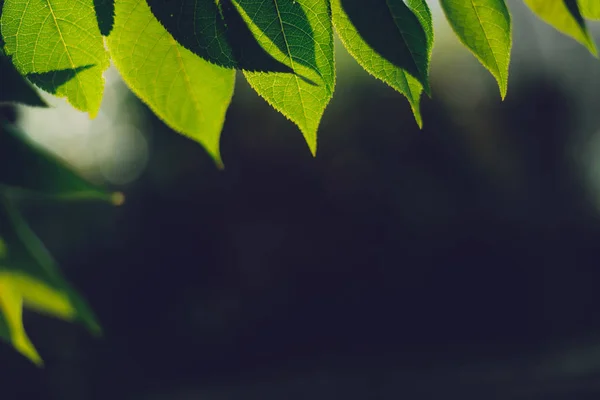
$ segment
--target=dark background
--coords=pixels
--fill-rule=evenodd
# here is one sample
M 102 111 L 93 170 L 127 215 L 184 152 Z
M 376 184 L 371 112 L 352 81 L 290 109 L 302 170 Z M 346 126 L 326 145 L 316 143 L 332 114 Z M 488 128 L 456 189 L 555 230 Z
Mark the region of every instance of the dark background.
M 103 339 L 94 339 L 77 326 L 26 312 L 25 325 L 47 365 L 38 370 L 7 346 L 0 346 L 0 388 L 4 399 L 392 399 L 431 399 L 443 396 L 470 398 L 596 398 L 600 393 L 600 326 L 599 211 L 590 148 L 600 128 L 600 65 L 582 47 L 538 23 L 532 31 L 533 16 L 515 15 L 515 45 L 508 98 L 501 103 L 494 81 L 460 46 L 440 39 L 434 51 L 432 78 L 433 99 L 423 99 L 424 130 L 418 131 L 406 99 L 364 73 L 343 54 L 335 97 L 321 124 L 318 155 L 313 160 L 297 128 L 251 93 L 241 78 L 222 135 L 223 171 L 218 171 L 201 147 L 170 131 L 144 107 L 142 112 L 150 158 L 138 180 L 114 188 L 125 192 L 127 202 L 117 209 L 103 204 L 21 204 L 29 221 L 58 259 L 69 279 L 91 303 L 105 330 Z M 141 107 L 133 95 L 126 95 L 131 107 Z

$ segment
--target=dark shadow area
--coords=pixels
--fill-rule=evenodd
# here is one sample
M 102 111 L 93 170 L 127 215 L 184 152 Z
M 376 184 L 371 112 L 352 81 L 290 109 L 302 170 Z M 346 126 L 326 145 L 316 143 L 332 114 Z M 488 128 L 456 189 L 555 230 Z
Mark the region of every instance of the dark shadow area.
M 37 86 L 48 93 L 55 94 L 60 87 L 75 77 L 79 73 L 90 68 L 94 67 L 94 64 L 87 65 L 74 68 L 60 70 L 56 70 L 43 73 L 31 73 L 26 76 L 27 79 Z
M 286 72 L 293 73 L 292 69 L 276 60 L 270 55 L 258 44 L 250 30 L 230 0 L 224 0 L 217 3 L 213 0 L 185 0 L 181 1 L 147 0 L 152 12 L 159 21 L 167 30 L 181 45 L 204 59 L 221 66 L 229 68 L 236 68 L 250 71 L 273 72 Z
M 580 7 L 577 2 L 577 0 L 564 0 L 565 5 L 571 15 L 584 32 L 587 37 L 589 34 L 586 27 L 586 22 L 584 18 L 581 13 Z
M 94 8 L 96 17 L 100 31 L 103 36 L 108 36 L 112 30 L 114 23 L 115 11 L 114 0 L 94 0 Z
M 386 0 L 373 0 L 369 2 L 369 7 L 364 7 L 364 1 L 358 0 L 341 0 L 342 7 L 361 37 L 371 48 L 388 61 L 398 67 L 403 69 L 423 83 L 427 62 L 427 37 L 417 18 L 404 3 L 395 7 L 401 13 L 396 16 L 396 22 Z M 402 34 L 398 23 L 402 24 L 402 29 L 407 30 Z M 419 47 L 414 46 L 415 42 L 420 42 Z
M 0 82 L 1 86 L 0 95 L 0 104 L 3 103 L 16 100 L 24 104 L 41 107 L 46 107 L 46 104 L 36 91 L 32 88 L 30 83 L 25 80 L 19 73 L 14 66 L 10 58 L 4 54 L 0 48 Z
M 314 70 L 316 66 L 316 55 L 315 40 L 310 40 L 316 37 L 308 17 L 301 4 L 297 1 L 275 2 L 264 2 L 240 1 L 238 5 L 267 38 L 284 54 L 292 57 L 294 61 Z M 226 0 L 223 9 L 225 14 L 227 7 L 234 8 L 230 0 Z

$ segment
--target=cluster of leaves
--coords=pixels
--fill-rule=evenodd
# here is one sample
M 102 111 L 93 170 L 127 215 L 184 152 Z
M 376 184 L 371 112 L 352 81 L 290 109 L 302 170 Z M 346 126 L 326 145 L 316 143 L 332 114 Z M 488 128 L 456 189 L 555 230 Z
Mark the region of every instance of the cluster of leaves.
M 129 87 L 170 127 L 202 144 L 220 166 L 219 137 L 233 93 L 236 70 L 241 72 L 257 94 L 299 127 L 312 153 L 316 154 L 318 126 L 335 87 L 334 30 L 347 50 L 365 70 L 407 97 L 418 125 L 423 125 L 419 109 L 422 91 L 430 95 L 429 72 L 434 36 L 431 11 L 426 0 L 26 0 L 0 0 L 0 102 L 13 102 L 36 106 L 46 106 L 30 83 L 54 95 L 66 98 L 75 108 L 89 113 L 92 118 L 99 112 L 104 86 L 103 74 L 112 61 Z M 95 331 L 99 328 L 87 307 L 60 276 L 53 261 L 12 204 L 11 195 L 34 192 L 56 197 L 113 198 L 88 184 L 55 159 L 31 144 L 12 124 L 0 122 L 0 151 L 22 160 L 18 166 L 2 164 L 7 157 L 0 158 L 0 336 L 37 363 L 40 359 L 24 332 L 21 317 L 22 304 L 65 318 L 82 320 Z M 511 16 L 504 0 L 439 0 L 448 20 L 459 39 L 497 79 L 502 98 L 506 95 L 512 38 Z M 600 0 L 523 0 L 536 15 L 560 31 L 576 39 L 597 56 L 596 46 L 586 26 L 586 19 L 600 20 Z M 17 174 L 2 173 L 19 169 Z
M 1 33 L 5 52 L 21 74 L 43 89 L 67 98 L 73 106 L 94 116 L 100 107 L 103 89 L 102 74 L 112 60 L 131 89 L 168 125 L 202 144 L 220 165 L 219 139 L 226 112 L 233 94 L 235 71 L 239 69 L 257 93 L 300 128 L 312 153 L 316 153 L 318 125 L 335 87 L 334 29 L 349 52 L 369 73 L 385 82 L 408 98 L 418 124 L 422 124 L 419 108 L 421 93 L 431 94 L 428 75 L 434 38 L 431 13 L 426 0 L 231 0 L 42 0 L 34 2 L 23 0 L 3 0 Z M 460 40 L 496 78 L 503 98 L 506 94 L 511 46 L 511 18 L 504 0 L 439 0 L 447 18 Z M 523 0 L 539 17 L 585 45 L 595 55 L 596 48 L 586 26 L 585 18 L 600 19 L 600 6 L 598 0 Z

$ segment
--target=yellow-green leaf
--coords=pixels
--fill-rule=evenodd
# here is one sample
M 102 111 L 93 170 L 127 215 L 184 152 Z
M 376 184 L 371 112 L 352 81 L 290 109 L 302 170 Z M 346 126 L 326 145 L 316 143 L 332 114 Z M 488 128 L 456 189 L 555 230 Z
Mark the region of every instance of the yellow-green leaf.
M 269 73 L 244 71 L 245 77 L 254 90 L 272 106 L 296 124 L 303 134 L 311 152 L 315 155 L 317 146 L 317 132 L 323 113 L 333 94 L 335 83 L 335 73 L 333 51 L 333 38 L 329 0 L 299 0 L 295 1 L 273 0 L 266 1 L 232 0 L 260 45 L 277 60 L 292 68 L 295 73 Z
M 22 319 L 23 306 L 31 308 L 51 316 L 71 321 L 77 313 L 67 293 L 53 288 L 41 281 L 21 273 L 4 271 L 0 264 L 0 313 L 4 316 L 0 320 L 0 324 L 5 324 L 4 329 L 0 328 L 0 332 L 7 332 L 5 339 L 10 341 L 18 351 L 38 365 L 42 365 L 42 360 L 25 332 Z
M 433 32 L 431 12 L 424 0 L 411 0 L 405 4 L 403 0 L 375 0 L 366 8 L 361 0 L 332 0 L 333 22 L 339 37 L 347 50 L 367 72 L 386 83 L 407 97 L 418 125 L 423 126 L 420 111 L 420 98 L 425 84 L 428 92 L 428 80 L 429 64 L 433 42 Z
M 512 39 L 510 14 L 504 0 L 439 0 L 449 23 L 461 42 L 468 48 L 491 73 L 498 82 L 502 98 L 506 97 Z
M 0 241 L 1 245 L 0 260 L 0 336 L 11 343 L 17 350 L 37 364 L 41 364 L 41 359 L 25 333 L 22 320 L 22 310 L 24 306 L 45 314 L 63 319 L 83 322 L 92 332 L 100 333 L 100 328 L 93 314 L 85 302 L 68 284 L 61 275 L 54 261 L 40 241 L 25 223 L 18 212 L 4 194 L 0 192 Z
M 577 0 L 583 17 L 594 20 L 600 20 L 600 0 Z
M 573 38 L 585 46 L 594 55 L 598 55 L 595 43 L 587 28 L 583 18 L 578 7 L 577 0 L 524 0 L 530 9 L 542 20 L 552 26 L 559 31 Z
M 175 40 L 155 18 L 145 0 L 118 0 L 115 5 L 115 20 L 113 29 L 108 39 L 108 43 L 113 61 L 127 84 L 163 121 L 173 129 L 202 144 L 217 162 L 221 163 L 219 148 L 220 135 L 226 112 L 233 94 L 235 71 L 217 66 L 209 63 L 178 44 Z
M 2 338 L 12 344 L 15 349 L 38 365 L 42 365 L 42 360 L 26 333 L 23 324 L 22 316 L 23 308 L 23 298 L 19 290 L 12 285 L 9 277 L 4 274 L 0 274 L 0 332 L 2 332 Z
M 101 103 L 104 85 L 103 72 L 109 65 L 109 58 L 104 46 L 95 16 L 93 0 L 5 0 L 1 20 L 1 33 L 5 43 L 5 51 L 21 74 L 40 74 L 56 71 L 68 70 L 77 71 L 71 79 L 57 87 L 54 94 L 61 97 L 66 97 L 75 108 L 89 113 L 92 118 L 97 114 Z

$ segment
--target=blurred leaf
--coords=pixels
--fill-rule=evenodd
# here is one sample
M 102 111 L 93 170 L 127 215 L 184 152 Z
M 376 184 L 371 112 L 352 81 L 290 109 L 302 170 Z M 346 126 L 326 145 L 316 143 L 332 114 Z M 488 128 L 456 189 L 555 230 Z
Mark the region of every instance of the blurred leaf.
M 115 0 L 94 0 L 94 8 L 98 24 L 100 31 L 103 36 L 108 36 L 112 30 L 114 23 L 114 4 Z
M 598 55 L 595 43 L 588 30 L 580 11 L 576 0 L 524 0 L 531 10 L 542 20 L 552 26 L 559 31 L 573 38 L 582 44 L 594 55 Z
M 68 320 L 81 322 L 94 333 L 100 333 L 100 328 L 93 314 L 85 302 L 68 284 L 62 277 L 54 261 L 39 240 L 22 219 L 20 215 L 4 194 L 0 192 L 0 235 L 3 245 L 3 250 L 0 260 L 0 336 L 11 343 L 17 350 L 40 366 L 43 362 L 26 334 L 22 323 L 22 310 L 24 306 L 49 315 Z
M 42 365 L 42 360 L 25 332 L 22 319 L 22 311 L 24 304 L 29 305 L 30 300 L 49 314 L 64 319 L 71 320 L 75 312 L 70 303 L 67 295 L 23 274 L 5 272 L 0 265 L 0 337 L 12 344 L 15 349 L 38 365 Z
M 292 72 L 291 68 L 277 61 L 264 50 L 256 41 L 244 21 L 229 0 L 224 0 L 217 2 L 213 0 L 178 0 L 174 1 L 156 0 L 147 0 L 154 15 L 174 38 L 184 47 L 208 61 L 224 67 L 242 69 L 252 71 L 275 72 Z
M 1 33 L 5 43 L 6 55 L 11 56 L 14 64 L 19 72 L 24 75 L 63 70 L 74 70 L 86 66 L 93 66 L 75 75 L 75 77 L 56 89 L 55 94 L 66 98 L 77 109 L 88 112 L 92 118 L 97 114 L 102 99 L 104 83 L 102 73 L 109 65 L 109 60 L 96 19 L 92 0 L 54 0 L 40 1 L 18 0 L 5 0 L 1 18 Z
M 452 0 L 440 0 L 447 19 L 455 33 L 463 44 L 472 51 L 479 60 L 492 74 L 498 82 L 502 98 L 506 97 L 512 40 L 511 35 L 511 20 L 509 12 L 504 0 L 482 0 L 478 1 Z
M 335 82 L 335 73 L 333 53 L 333 35 L 331 21 L 331 14 L 328 0 L 311 0 L 259 2 L 248 0 L 233 0 L 234 4 L 250 28 L 256 39 L 266 51 L 276 59 L 291 67 L 295 73 L 280 73 L 244 72 L 246 79 L 256 92 L 264 98 L 269 104 L 296 124 L 301 130 L 312 153 L 316 154 L 317 140 L 317 130 L 326 107 L 333 94 Z
M 120 195 L 107 192 L 91 184 L 72 171 L 67 164 L 34 143 L 15 127 L 4 121 L 0 121 L 0 187 L 9 187 L 31 192 L 38 196 L 46 196 L 61 199 L 95 199 L 116 202 L 120 199 Z
M 47 107 L 47 105 L 38 93 L 24 77 L 16 70 L 9 57 L 5 56 L 0 48 L 0 76 L 2 80 L 2 84 L 0 87 L 0 103 L 8 102 L 8 103 L 12 102 L 24 104 L 32 106 Z
M 235 71 L 216 66 L 202 59 L 180 45 L 175 40 L 155 18 L 145 0 L 120 0 L 116 5 L 116 16 L 114 29 L 108 39 L 108 43 L 113 60 L 128 86 L 163 120 L 173 129 L 201 143 L 215 160 L 220 165 L 219 139 L 226 112 L 233 94 Z
M 401 0 L 373 0 L 368 7 L 364 7 L 364 2 L 357 0 L 332 0 L 333 23 L 343 44 L 349 52 L 365 70 L 406 96 L 409 101 L 418 124 L 422 126 L 419 104 L 423 86 L 429 91 L 428 71 L 433 41 L 433 32 L 431 12 L 424 0 L 410 0 L 407 5 Z
M 586 18 L 596 20 L 600 20 L 600 0 L 578 0 L 579 8 L 580 6 L 581 14 Z

